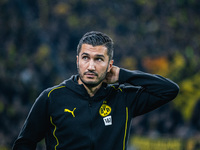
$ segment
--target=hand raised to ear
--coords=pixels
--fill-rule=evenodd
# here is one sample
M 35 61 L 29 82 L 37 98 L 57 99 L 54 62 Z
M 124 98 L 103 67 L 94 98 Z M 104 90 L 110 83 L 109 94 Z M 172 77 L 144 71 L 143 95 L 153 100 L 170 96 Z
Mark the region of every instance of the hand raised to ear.
M 118 82 L 119 78 L 119 74 L 120 68 L 116 66 L 111 66 L 113 67 L 109 70 L 111 71 L 107 73 L 105 78 L 104 81 L 104 82 L 108 84 L 112 84 Z

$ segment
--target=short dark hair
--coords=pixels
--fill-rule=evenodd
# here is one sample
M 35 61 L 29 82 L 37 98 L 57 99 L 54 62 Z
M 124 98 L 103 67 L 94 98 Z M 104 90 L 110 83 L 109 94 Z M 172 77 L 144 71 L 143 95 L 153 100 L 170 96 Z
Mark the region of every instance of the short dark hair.
M 113 49 L 114 49 L 113 47 L 114 43 L 112 39 L 107 35 L 103 33 L 96 31 L 90 31 L 92 32 L 88 32 L 81 38 L 77 47 L 77 54 L 78 56 L 81 50 L 82 44 L 88 44 L 94 46 L 98 46 L 102 45 L 106 47 L 107 49 L 107 53 L 109 57 L 109 59 L 110 61 L 113 57 Z

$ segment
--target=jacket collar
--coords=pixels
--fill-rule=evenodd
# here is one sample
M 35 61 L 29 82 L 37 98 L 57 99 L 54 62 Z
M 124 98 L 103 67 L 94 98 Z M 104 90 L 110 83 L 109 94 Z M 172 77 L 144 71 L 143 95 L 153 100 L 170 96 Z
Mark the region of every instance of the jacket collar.
M 109 86 L 105 83 L 103 83 L 99 90 L 96 93 L 93 97 L 90 97 L 87 91 L 83 85 L 78 84 L 78 77 L 80 76 L 76 75 L 71 76 L 68 80 L 63 81 L 65 82 L 64 83 L 66 87 L 67 88 L 78 94 L 87 98 L 92 99 L 95 101 L 96 101 L 100 100 L 104 98 L 108 95 L 109 95 L 111 89 L 110 86 Z

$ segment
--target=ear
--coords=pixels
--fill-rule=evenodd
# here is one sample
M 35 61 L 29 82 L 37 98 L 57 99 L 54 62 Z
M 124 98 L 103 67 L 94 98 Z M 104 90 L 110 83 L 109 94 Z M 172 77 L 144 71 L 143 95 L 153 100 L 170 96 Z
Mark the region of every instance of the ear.
M 79 58 L 77 54 L 76 59 L 77 69 L 79 66 Z
M 110 60 L 108 65 L 108 69 L 107 72 L 111 72 L 110 71 L 113 65 L 114 60 Z

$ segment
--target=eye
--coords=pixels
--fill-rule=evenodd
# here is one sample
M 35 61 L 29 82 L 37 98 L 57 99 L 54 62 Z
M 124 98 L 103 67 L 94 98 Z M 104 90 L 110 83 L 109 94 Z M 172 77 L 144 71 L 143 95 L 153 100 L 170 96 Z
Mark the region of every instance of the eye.
M 88 60 L 89 59 L 88 56 L 83 56 L 82 59 L 84 60 Z
M 98 62 L 102 62 L 104 60 L 102 58 L 98 58 L 96 59 Z

